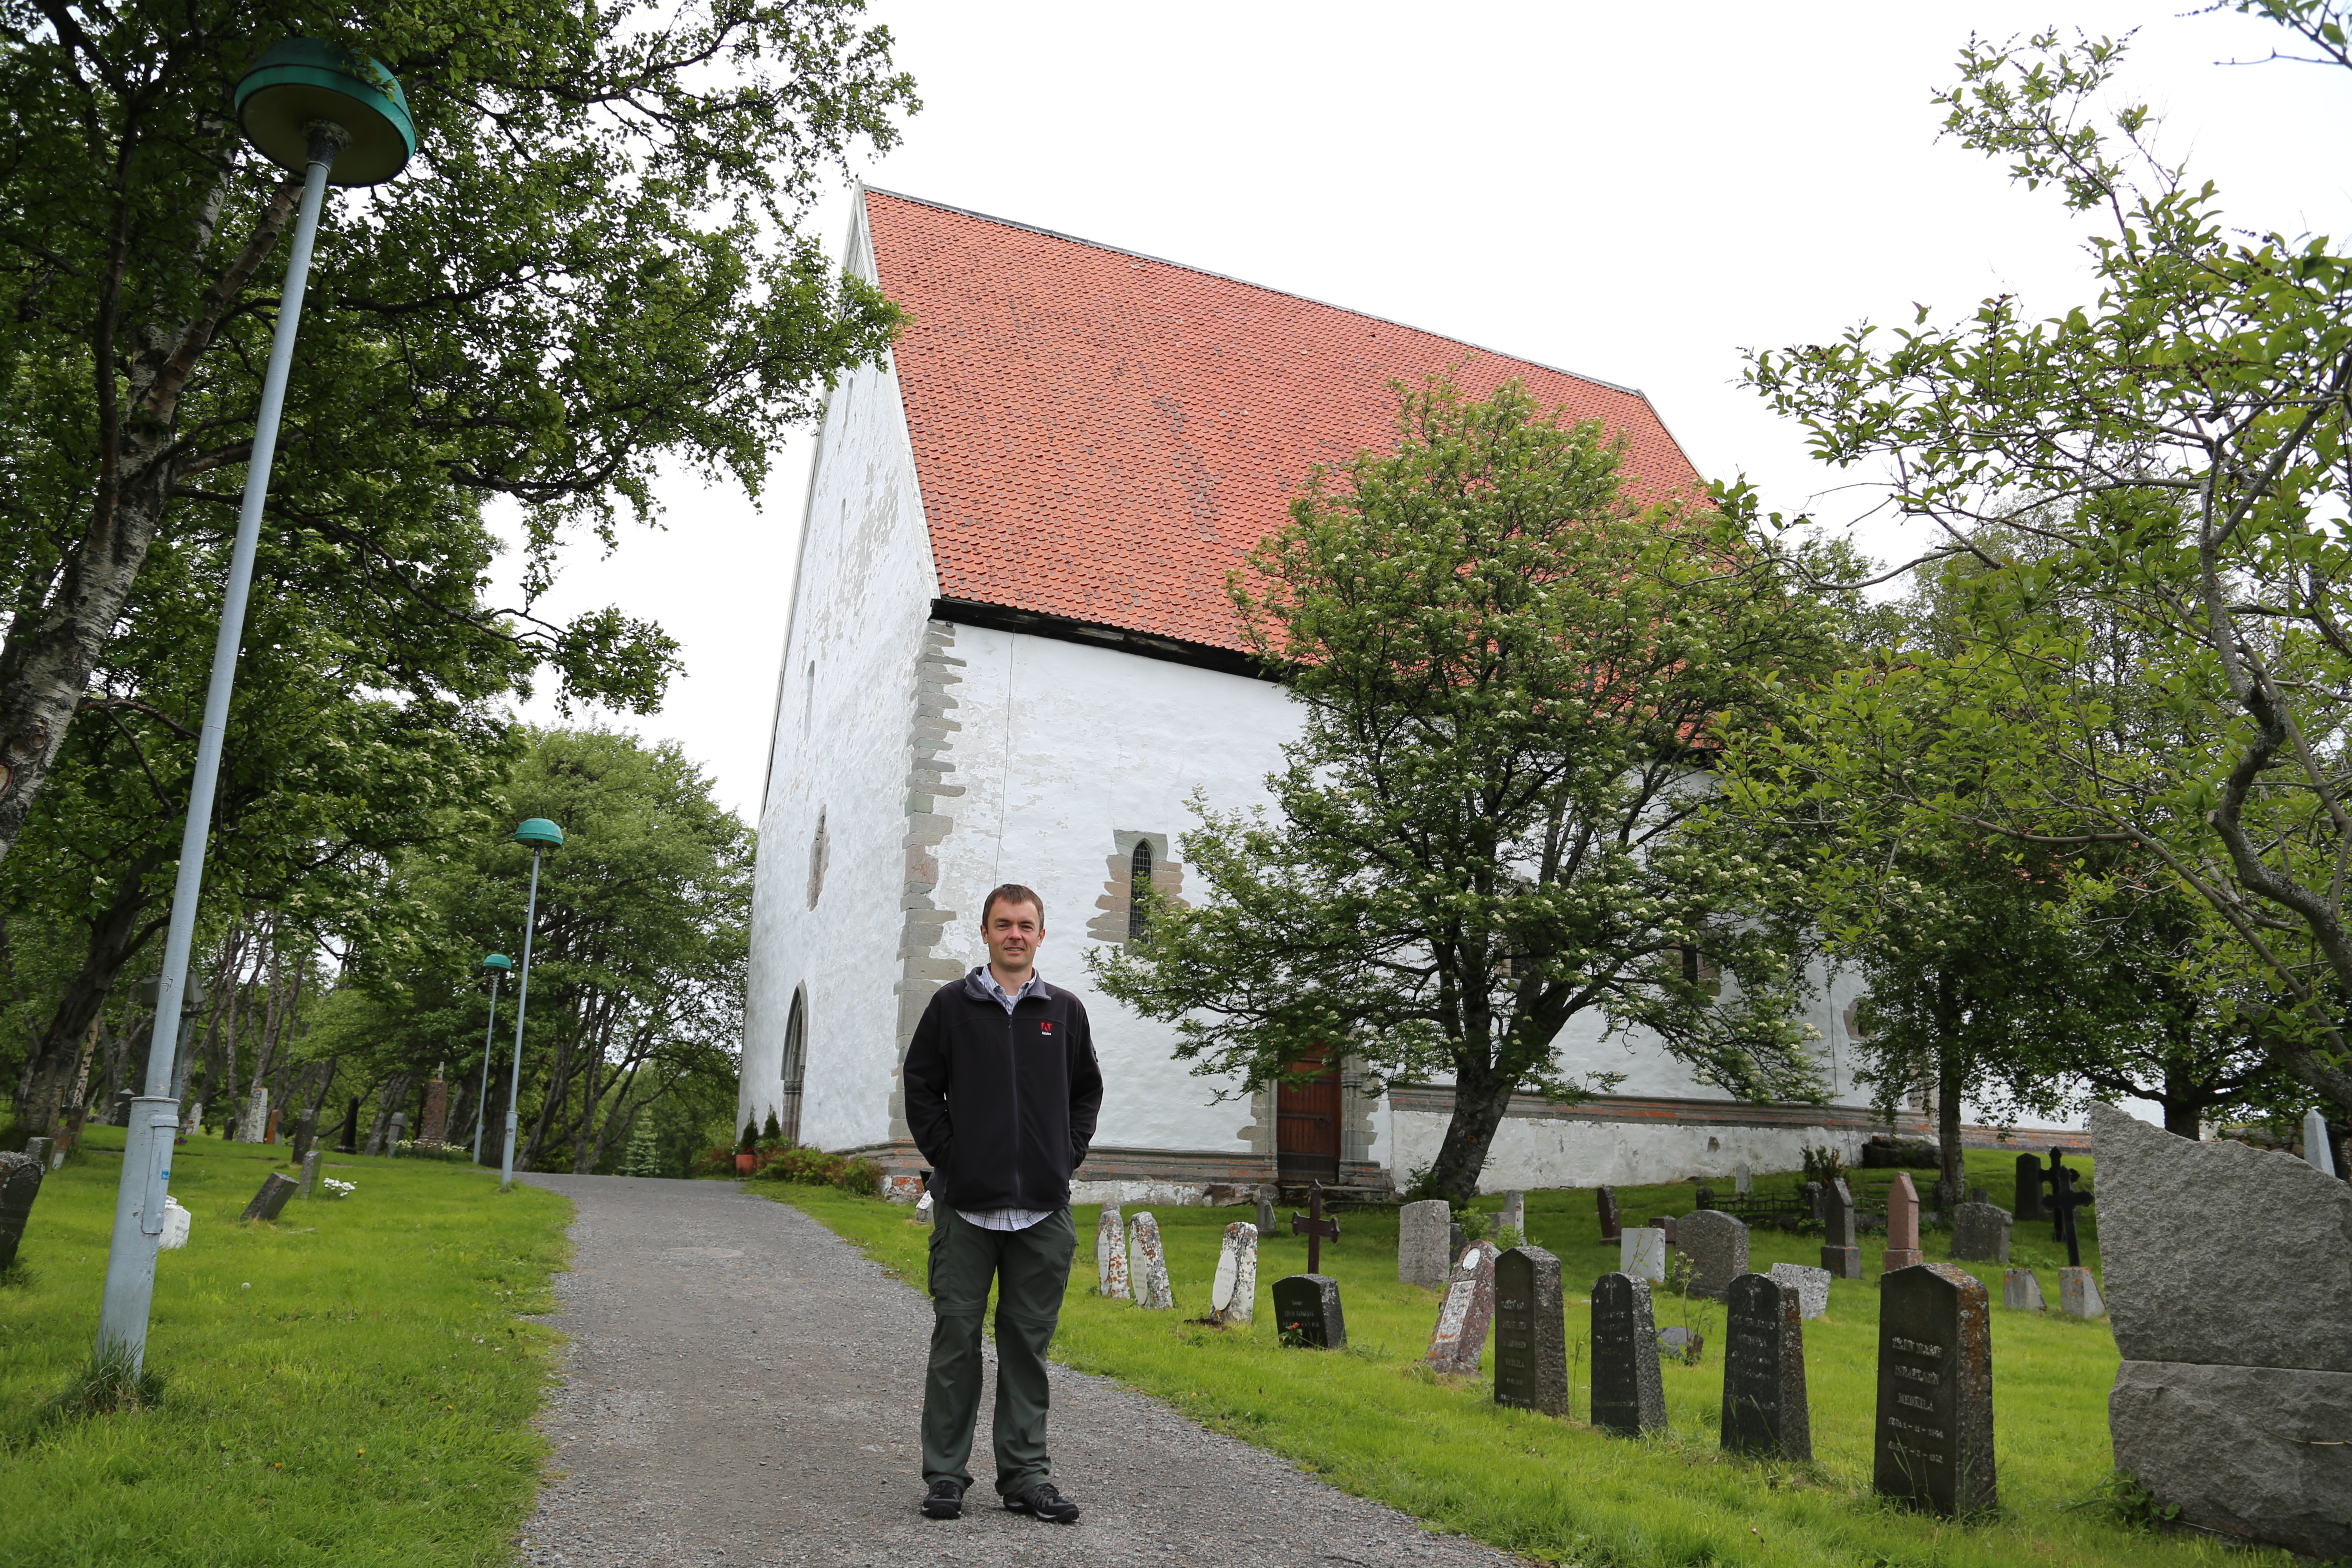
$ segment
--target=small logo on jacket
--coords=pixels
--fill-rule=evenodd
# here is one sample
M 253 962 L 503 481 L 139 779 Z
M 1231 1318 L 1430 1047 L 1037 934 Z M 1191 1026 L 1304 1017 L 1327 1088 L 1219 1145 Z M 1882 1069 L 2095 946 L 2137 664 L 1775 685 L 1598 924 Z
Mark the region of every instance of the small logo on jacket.
M 1052 1033 L 1053 1026 L 1050 1021 L 1040 1021 L 1040 1033 L 1048 1034 Z

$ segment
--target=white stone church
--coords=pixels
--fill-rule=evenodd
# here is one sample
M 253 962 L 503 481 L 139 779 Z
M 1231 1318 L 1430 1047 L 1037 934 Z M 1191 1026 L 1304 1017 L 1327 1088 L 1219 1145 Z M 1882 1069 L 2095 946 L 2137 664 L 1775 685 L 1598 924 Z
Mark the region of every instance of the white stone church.
M 1243 1095 L 1171 1058 L 1172 1032 L 1092 990 L 1081 950 L 1129 938 L 1129 888 L 1141 876 L 1181 898 L 1187 890 L 1181 843 L 1194 790 L 1222 808 L 1257 803 L 1298 720 L 1284 689 L 1252 672 L 1225 591 L 1226 574 L 1285 511 L 1308 468 L 1393 442 L 1391 381 L 1444 372 L 1478 396 L 1508 381 L 1624 436 L 1635 482 L 1670 491 L 1697 485 L 1693 466 L 1642 394 L 1220 275 L 870 188 L 860 193 L 845 263 L 906 309 L 910 321 L 889 364 L 861 367 L 834 390 L 816 444 L 762 807 L 739 1120 L 774 1112 L 803 1142 L 872 1155 L 897 1172 L 919 1164 L 904 1121 L 898 1065 L 929 994 L 985 957 L 976 925 L 982 897 L 1005 880 L 1033 885 L 1047 903 L 1040 973 L 1087 998 L 1108 1090 L 1077 1200 L 1201 1201 L 1209 1188 L 1320 1178 L 1385 1186 L 1433 1158 L 1451 1103 L 1443 1085 L 1365 1093 L 1344 1061 L 1323 1081 Z M 1831 1107 L 1743 1105 L 1700 1083 L 1653 1041 L 1601 1038 L 1598 1019 L 1579 1020 L 1557 1044 L 1570 1069 L 1623 1072 L 1622 1093 L 1570 1109 L 1523 1099 L 1497 1135 L 1484 1180 L 1490 1189 L 1666 1181 L 1794 1166 L 1805 1143 L 1857 1148 L 1876 1125 L 1847 1073 L 1849 995 L 1833 983 L 1813 1019 L 1830 1074 Z

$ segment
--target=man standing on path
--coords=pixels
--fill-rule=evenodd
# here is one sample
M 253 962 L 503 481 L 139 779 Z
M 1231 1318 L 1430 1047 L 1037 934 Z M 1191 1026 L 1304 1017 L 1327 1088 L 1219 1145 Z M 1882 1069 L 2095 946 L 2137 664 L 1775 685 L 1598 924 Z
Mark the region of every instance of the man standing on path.
M 981 921 L 991 961 L 935 992 L 912 1037 L 903 1068 L 904 1104 L 912 1137 L 935 1174 L 929 1279 L 935 1311 L 921 1423 L 927 1516 L 961 1518 L 982 1382 L 982 1322 L 992 1282 L 996 1284 L 997 1389 L 992 1432 L 997 1489 L 1007 1509 L 1062 1523 L 1076 1522 L 1080 1510 L 1053 1486 L 1045 1435 L 1050 1395 L 1046 1361 L 1076 1247 L 1068 1180 L 1089 1149 L 1104 1089 L 1084 1008 L 1076 996 L 1046 984 L 1034 972 L 1034 953 L 1045 934 L 1042 899 L 1027 887 L 1007 883 L 987 895 Z

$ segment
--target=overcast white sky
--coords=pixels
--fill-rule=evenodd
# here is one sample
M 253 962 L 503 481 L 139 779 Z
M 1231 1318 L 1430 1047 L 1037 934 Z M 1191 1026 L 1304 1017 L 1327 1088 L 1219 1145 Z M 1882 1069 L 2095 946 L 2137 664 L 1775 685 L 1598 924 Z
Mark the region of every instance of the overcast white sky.
M 2245 227 L 2352 233 L 2347 76 L 2307 66 L 2222 67 L 2285 40 L 2261 23 L 2130 5 L 2019 5 L 1493 4 L 1451 9 L 1362 4 L 1200 3 L 1176 7 L 875 0 L 927 105 L 894 153 L 857 164 L 869 183 L 1276 287 L 1644 390 L 1706 474 L 1748 474 L 1774 509 L 1846 518 L 1868 505 L 1737 384 L 1742 348 L 1822 340 L 1858 319 L 1906 320 L 1914 300 L 1957 311 L 1998 290 L 2054 310 L 2087 296 L 2078 234 L 2052 197 L 2011 185 L 1998 167 L 1938 137 L 1930 98 L 1970 31 L 1998 38 L 2051 23 L 2098 35 L 2140 30 L 2126 82 L 2164 115 L 2163 147 L 2221 185 L 2228 214 Z M 762 503 L 684 477 L 664 487 L 665 530 L 630 532 L 609 559 L 578 548 L 548 606 L 559 614 L 609 602 L 659 621 L 682 640 L 687 667 L 657 716 L 616 722 L 677 741 L 713 772 L 721 801 L 750 816 L 757 810 L 810 441 L 800 437 L 780 463 Z M 849 211 L 845 190 L 811 220 L 837 252 Z

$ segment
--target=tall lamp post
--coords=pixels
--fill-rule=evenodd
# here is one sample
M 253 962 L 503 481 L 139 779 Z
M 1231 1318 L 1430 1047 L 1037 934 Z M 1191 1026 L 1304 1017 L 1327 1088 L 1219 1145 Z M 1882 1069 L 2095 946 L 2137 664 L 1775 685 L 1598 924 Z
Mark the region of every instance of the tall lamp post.
M 519 1123 L 519 1080 L 535 915 L 536 892 L 541 852 L 562 846 L 562 830 L 550 819 L 534 817 L 522 822 L 512 836 L 514 841 L 531 846 L 532 862 L 518 992 L 518 1013 L 506 1120 L 500 1191 L 510 1189 Z
M 314 40 L 290 39 L 274 46 L 235 90 L 235 109 L 246 137 L 258 153 L 305 179 L 264 380 L 200 732 L 155 1010 L 159 1020 L 180 1016 L 201 890 L 205 858 L 226 721 L 288 377 L 325 187 L 376 185 L 396 177 L 416 149 L 416 132 L 399 84 L 383 65 Z M 177 1043 L 164 1028 L 150 1051 L 143 1094 L 131 1101 L 96 1344 L 99 1360 L 121 1359 L 134 1374 L 142 1365 L 157 1252 L 179 1111 L 172 1093 Z
M 473 1162 L 477 1166 L 480 1163 L 487 1110 L 487 1087 L 495 1027 L 495 1016 L 500 980 L 512 967 L 511 962 L 504 954 L 493 952 L 482 959 L 478 968 L 489 974 L 491 983 L 489 1014 L 486 1027 L 480 1086 L 478 1094 L 478 1110 L 477 1128 L 473 1142 Z

